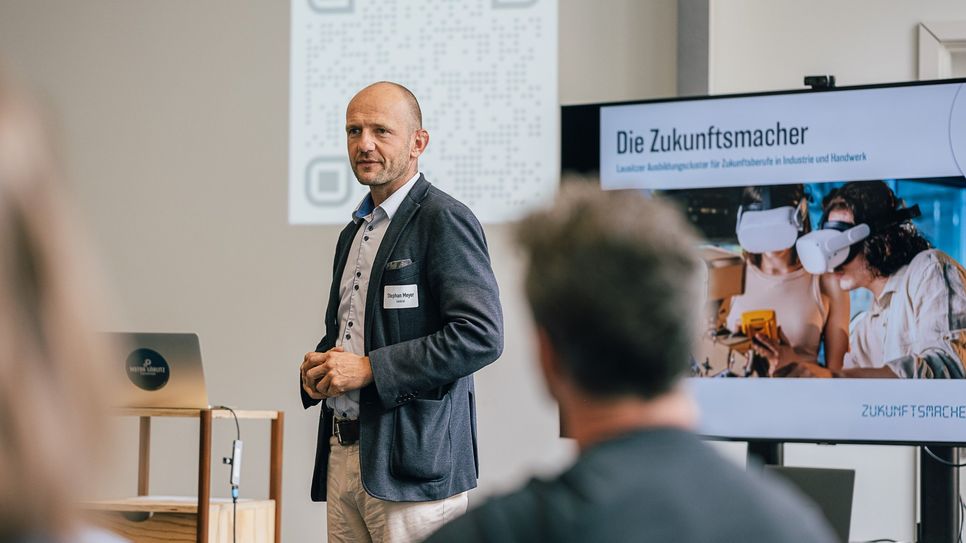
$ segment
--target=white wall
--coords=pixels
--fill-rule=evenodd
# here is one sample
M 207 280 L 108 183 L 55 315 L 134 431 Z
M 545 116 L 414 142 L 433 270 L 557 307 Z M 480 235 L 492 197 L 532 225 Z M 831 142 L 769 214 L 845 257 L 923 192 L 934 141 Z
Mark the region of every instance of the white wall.
M 916 80 L 918 69 L 917 25 L 921 22 L 966 20 L 966 3 L 956 0 L 932 0 L 913 2 L 902 0 L 853 0 L 846 2 L 831 0 L 710 0 L 709 35 L 709 90 L 715 94 L 801 88 L 803 75 L 812 74 L 834 74 L 839 86 L 873 83 Z M 917 515 L 915 450 L 907 447 L 797 445 L 786 445 L 786 464 L 821 467 L 843 467 L 857 470 L 851 540 L 879 538 L 913 539 Z M 732 454 L 740 455 L 742 447 L 731 444 L 724 447 Z
M 559 29 L 560 51 L 559 61 L 560 101 L 565 104 L 629 100 L 674 96 L 676 87 L 677 0 L 560 0 L 560 24 Z
M 198 332 L 201 337 L 211 402 L 251 408 L 272 408 L 287 411 L 283 497 L 283 535 L 287 541 L 317 541 L 322 539 L 324 508 L 307 500 L 318 412 L 302 412 L 297 393 L 296 366 L 318 339 L 338 227 L 292 227 L 287 224 L 288 2 L 281 0 L 84 0 L 4 0 L 0 5 L 0 54 L 45 98 L 59 126 L 67 173 L 79 208 L 85 210 L 122 308 L 105 326 L 112 329 Z M 571 444 L 557 438 L 557 411 L 543 392 L 531 360 L 530 321 L 517 283 L 519 263 L 506 226 L 486 227 L 505 311 L 507 340 L 504 357 L 478 375 L 482 484 L 472 499 L 514 485 L 533 470 L 553 470 L 572 456 Z M 565 103 L 667 96 L 675 93 L 675 1 L 560 0 L 560 98 Z M 156 421 L 152 465 L 152 492 L 162 494 L 193 494 L 196 485 L 197 428 L 187 421 Z M 258 497 L 267 494 L 267 424 L 242 423 L 246 445 L 242 495 Z M 135 491 L 136 425 L 126 420 L 121 425 L 116 478 L 107 485 L 118 493 Z M 218 423 L 213 442 L 215 456 L 228 454 L 234 429 L 230 423 Z M 214 463 L 214 493 L 226 495 L 226 467 Z
M 966 53 L 959 53 L 957 54 L 953 54 L 951 60 L 951 72 L 954 77 L 966 77 Z
M 845 2 L 830 0 L 799 1 L 791 0 L 711 0 L 711 92 L 724 93 L 802 88 L 802 76 L 810 74 L 834 74 L 840 86 L 872 83 L 917 80 L 917 25 L 921 22 L 966 20 L 966 4 L 958 0 L 852 0 Z

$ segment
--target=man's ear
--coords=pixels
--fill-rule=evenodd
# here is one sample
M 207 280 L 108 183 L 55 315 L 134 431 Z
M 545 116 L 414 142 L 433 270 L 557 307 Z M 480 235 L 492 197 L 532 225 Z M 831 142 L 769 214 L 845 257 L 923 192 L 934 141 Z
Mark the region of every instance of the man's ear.
M 411 149 L 411 158 L 417 158 L 422 155 L 429 143 L 429 132 L 423 128 L 420 128 L 415 131 L 413 142 Z
M 560 362 L 559 356 L 546 330 L 538 325 L 537 329 L 538 355 L 541 370 L 545 381 L 552 395 L 556 397 L 561 381 L 565 377 Z

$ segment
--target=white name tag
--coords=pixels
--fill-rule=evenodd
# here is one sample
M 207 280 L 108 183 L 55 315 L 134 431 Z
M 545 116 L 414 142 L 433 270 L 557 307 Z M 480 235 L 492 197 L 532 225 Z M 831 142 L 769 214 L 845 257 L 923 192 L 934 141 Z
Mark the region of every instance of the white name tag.
M 384 297 L 383 308 L 387 309 L 418 308 L 418 292 L 416 283 L 409 285 L 388 285 L 384 287 Z

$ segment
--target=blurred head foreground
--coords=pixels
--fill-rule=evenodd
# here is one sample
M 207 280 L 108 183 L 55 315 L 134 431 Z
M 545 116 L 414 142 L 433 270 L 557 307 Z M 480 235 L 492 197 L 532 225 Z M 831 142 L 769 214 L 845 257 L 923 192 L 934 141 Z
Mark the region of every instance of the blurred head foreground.
M 525 277 L 525 289 L 536 323 L 553 350 L 561 375 L 584 395 L 602 400 L 625 398 L 652 400 L 671 390 L 687 368 L 699 317 L 703 279 L 691 226 L 671 206 L 631 191 L 602 191 L 597 183 L 566 183 L 552 209 L 533 214 L 521 223 L 517 236 L 529 259 Z M 548 378 L 552 394 L 559 396 L 552 379 Z
M 87 299 L 87 277 L 78 266 L 78 249 L 54 181 L 51 152 L 39 120 L 23 98 L 0 73 L 0 541 L 30 536 L 57 537 L 70 531 L 72 493 L 83 487 L 79 478 L 88 474 L 95 444 L 100 439 L 98 375 L 94 368 L 104 360 L 97 338 L 83 325 L 99 312 Z

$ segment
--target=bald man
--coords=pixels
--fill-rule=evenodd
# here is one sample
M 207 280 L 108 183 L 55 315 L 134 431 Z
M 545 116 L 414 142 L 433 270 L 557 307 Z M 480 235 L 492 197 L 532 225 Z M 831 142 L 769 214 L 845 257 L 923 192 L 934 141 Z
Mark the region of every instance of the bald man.
M 473 373 L 497 359 L 503 348 L 502 310 L 482 228 L 470 209 L 430 184 L 419 171 L 418 160 L 430 142 L 417 100 L 409 90 L 397 83 L 381 82 L 366 87 L 351 100 L 345 113 L 348 156 L 355 177 L 369 190 L 338 239 L 323 335 L 315 350 L 306 354 L 300 368 L 302 402 L 305 408 L 322 403 L 311 499 L 327 502 L 328 542 L 416 542 L 466 510 L 466 492 L 477 485 L 478 469 Z

